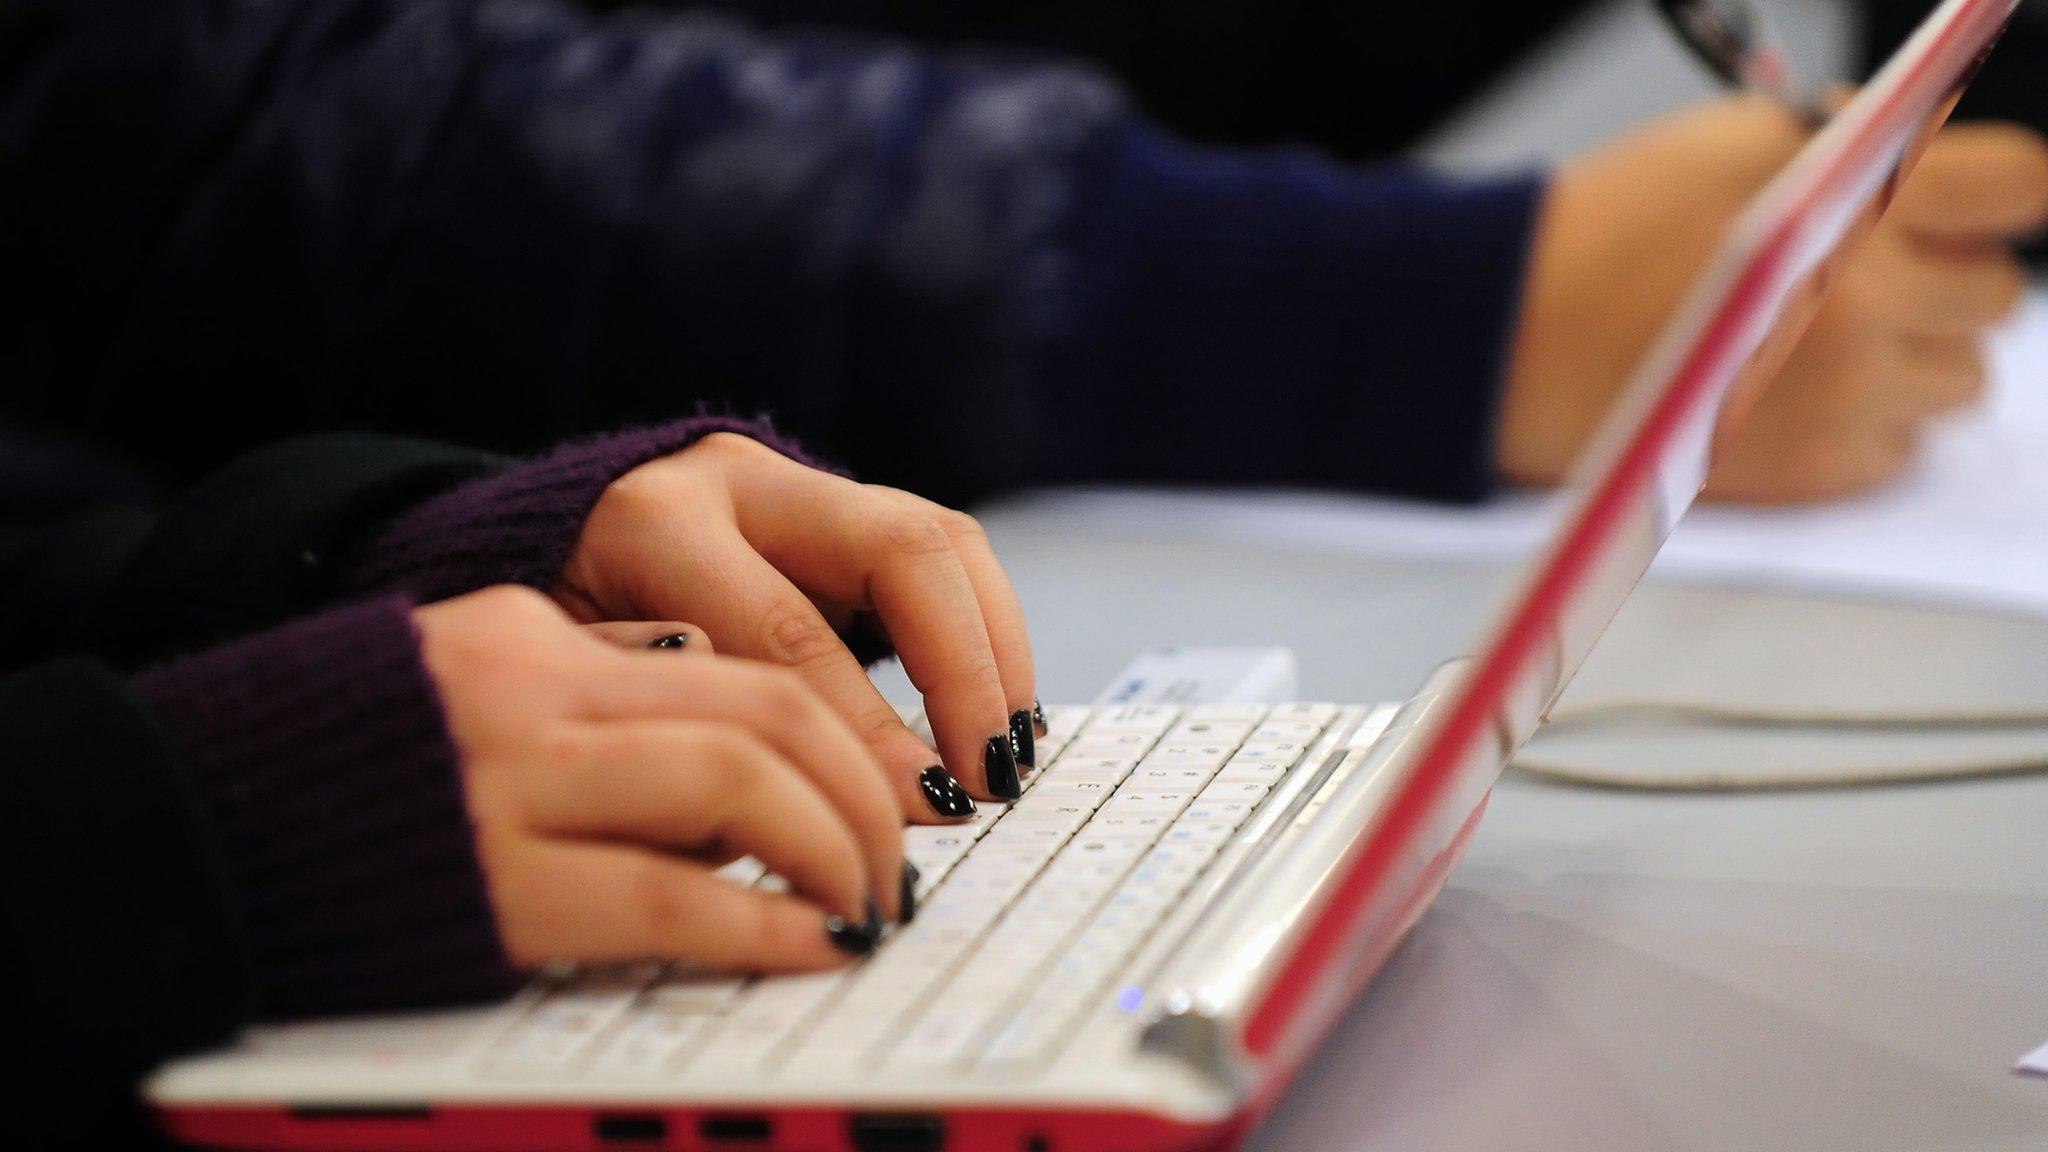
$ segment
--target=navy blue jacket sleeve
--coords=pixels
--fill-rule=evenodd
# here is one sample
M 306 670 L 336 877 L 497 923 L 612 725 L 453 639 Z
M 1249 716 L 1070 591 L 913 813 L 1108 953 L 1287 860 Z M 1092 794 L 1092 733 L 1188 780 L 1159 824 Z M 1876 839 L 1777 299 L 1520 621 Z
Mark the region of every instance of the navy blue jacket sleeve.
M 764 412 L 870 478 L 908 483 L 957 501 L 1023 483 L 1082 480 L 1315 483 L 1471 498 L 1488 486 L 1495 395 L 1540 185 L 1528 179 L 1460 186 L 1409 173 L 1351 171 L 1309 155 L 1237 154 L 1194 147 L 1150 129 L 1110 82 L 1084 68 L 926 52 L 815 33 L 767 38 L 708 16 L 639 13 L 598 17 L 550 0 L 0 0 L 0 283 L 20 305 L 0 316 L 19 419 L 112 437 L 187 481 L 258 441 L 334 426 L 425 434 L 508 450 L 711 405 Z

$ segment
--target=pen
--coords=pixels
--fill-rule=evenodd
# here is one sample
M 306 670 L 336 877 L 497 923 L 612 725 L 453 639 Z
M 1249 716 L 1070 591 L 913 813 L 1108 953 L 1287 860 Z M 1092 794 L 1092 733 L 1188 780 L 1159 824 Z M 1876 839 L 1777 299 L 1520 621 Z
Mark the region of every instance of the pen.
M 1801 79 L 1783 47 L 1772 40 L 1766 20 L 1742 0 L 1657 0 L 1655 5 L 1684 45 L 1730 88 L 1753 90 L 1767 95 L 1810 127 L 1819 128 L 1830 118 L 1831 112 L 1821 94 Z

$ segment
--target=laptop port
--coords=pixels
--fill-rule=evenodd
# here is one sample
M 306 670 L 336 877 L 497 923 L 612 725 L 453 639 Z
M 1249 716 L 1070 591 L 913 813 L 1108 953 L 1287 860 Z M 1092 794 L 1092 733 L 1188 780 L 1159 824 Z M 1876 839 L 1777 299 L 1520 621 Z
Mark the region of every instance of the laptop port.
M 593 1119 L 593 1134 L 600 1143 L 628 1145 L 658 1145 L 666 1139 L 669 1124 L 662 1116 L 651 1114 L 603 1114 Z
M 849 1126 L 850 1141 L 856 1152 L 940 1152 L 945 1143 L 945 1125 L 940 1117 L 927 1114 L 863 1114 L 852 1117 Z
M 700 1136 L 708 1143 L 757 1144 L 768 1142 L 772 1135 L 771 1121 L 765 1115 L 751 1114 L 706 1115 L 699 1123 Z

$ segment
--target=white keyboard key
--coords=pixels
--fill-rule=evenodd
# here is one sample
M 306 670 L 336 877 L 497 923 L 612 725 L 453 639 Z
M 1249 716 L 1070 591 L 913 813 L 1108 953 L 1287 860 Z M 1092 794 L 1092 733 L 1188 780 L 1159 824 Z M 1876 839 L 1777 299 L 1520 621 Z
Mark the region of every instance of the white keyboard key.
M 913 826 L 905 829 L 905 854 L 907 859 L 919 869 L 922 879 L 933 883 L 965 855 L 973 841 L 966 835 L 946 829 Z
M 1220 844 L 1230 839 L 1235 829 L 1223 825 L 1195 823 L 1191 824 L 1177 824 L 1166 832 L 1160 839 L 1161 844 Z
M 1099 734 L 1085 734 L 1077 738 L 1066 747 L 1065 754 L 1070 756 L 1089 757 L 1140 757 L 1156 743 L 1156 734 L 1148 732 L 1113 731 Z
M 717 869 L 716 873 L 719 877 L 742 887 L 749 887 L 756 883 L 766 872 L 765 866 L 758 860 L 749 856 L 731 862 Z
M 970 1002 L 954 1006 L 950 1004 L 937 1005 L 888 1050 L 886 1060 L 889 1066 L 900 1068 L 920 1068 L 952 1065 L 964 1062 L 970 1051 L 970 1047 L 987 1025 L 996 1008 L 989 1001 Z
M 1067 845 L 1066 854 L 1086 860 L 1129 862 L 1146 853 L 1148 846 L 1144 841 L 1095 835 L 1085 829 Z
M 1064 741 L 1071 740 L 1087 721 L 1091 710 L 1083 706 L 1055 706 L 1045 708 L 1048 731 L 1047 738 Z
M 977 838 L 986 833 L 1002 815 L 1006 813 L 1008 805 L 992 801 L 977 801 L 977 811 L 967 817 L 939 827 L 962 833 Z
M 841 987 L 846 975 L 843 971 L 779 976 L 756 982 L 692 1058 L 692 1063 L 706 1063 L 735 1068 L 755 1068 L 764 1063 L 828 997 Z
M 1276 785 L 1291 771 L 1291 767 L 1285 764 L 1254 759 L 1232 759 L 1213 778 L 1218 781 L 1229 782 L 1253 781 Z
M 1107 782 L 1083 780 L 1046 781 L 1035 793 L 1032 799 L 1041 803 L 1049 802 L 1049 798 L 1083 802 L 1095 808 L 1116 791 L 1117 785 Z
M 1160 742 L 1168 744 L 1226 744 L 1234 746 L 1244 741 L 1254 728 L 1253 724 L 1240 721 L 1202 720 L 1187 720 L 1168 730 Z
M 1125 790 L 1198 792 L 1217 773 L 1214 767 L 1195 764 L 1177 764 L 1169 761 L 1163 764 L 1149 762 L 1136 770 L 1126 783 Z
M 1199 795 L 1204 802 L 1219 802 L 1238 801 L 1255 803 L 1263 799 L 1274 785 L 1259 781 L 1219 781 L 1211 782 Z
M 746 979 L 738 977 L 673 974 L 649 987 L 642 993 L 637 1010 L 679 1015 L 708 1015 L 723 1012 L 731 1006 L 746 987 Z
M 1307 753 L 1309 747 L 1301 742 L 1287 741 L 1250 741 L 1238 749 L 1231 759 L 1236 760 L 1276 763 L 1291 766 L 1299 763 Z
M 1196 793 L 1189 791 L 1161 792 L 1141 791 L 1120 792 L 1103 806 L 1102 812 L 1107 815 L 1176 815 L 1192 801 Z
M 1089 820 L 1095 809 L 1088 804 L 1056 798 L 1053 803 L 1038 805 L 1020 805 L 1005 822 L 1004 828 L 1021 825 L 1056 827 L 1070 833 Z
M 1027 853 L 1039 853 L 1048 858 L 1071 836 L 1071 829 L 1057 824 L 1043 824 L 1004 819 L 980 843 L 976 854 L 1014 848 Z
M 1184 719 L 1191 721 L 1216 721 L 1258 723 L 1266 717 L 1268 709 L 1266 705 L 1254 702 L 1218 702 L 1198 705 L 1188 709 L 1184 714 Z
M 661 974 L 660 965 L 636 965 L 622 968 L 598 970 L 577 975 L 557 989 L 548 992 L 495 1047 L 486 1059 L 495 1066 L 549 1071 L 564 1067 L 600 1034 L 626 1015 L 643 988 Z
M 1048 770 L 1045 783 L 1076 782 L 1093 782 L 1113 785 L 1121 782 L 1137 765 L 1136 757 L 1069 757 Z
M 955 871 L 933 896 L 920 907 L 917 919 L 921 922 L 928 916 L 951 920 L 975 920 L 981 908 L 989 909 L 991 916 L 1027 886 L 1037 867 L 1013 872 L 979 871 L 971 874 L 963 867 Z
M 1195 765 L 1213 768 L 1218 767 L 1229 759 L 1235 749 L 1235 744 L 1205 743 L 1179 743 L 1175 744 L 1162 744 L 1141 761 L 1140 768 L 1170 764 Z
M 1149 843 L 1155 840 L 1173 824 L 1173 817 L 1163 814 L 1149 815 L 1099 815 L 1087 825 L 1087 832 L 1099 836 L 1141 840 Z
M 1254 728 L 1246 738 L 1246 742 L 1296 742 L 1306 744 L 1314 742 L 1322 733 L 1323 725 L 1304 721 L 1290 721 L 1270 720 Z
M 631 1017 L 618 1032 L 609 1038 L 589 1069 L 592 1076 L 650 1076 L 662 1074 L 706 1029 L 709 1020 L 706 1016 L 657 1012 L 647 1012 Z
M 1338 705 L 1320 702 L 1291 702 L 1273 706 L 1269 713 L 1269 721 L 1300 721 L 1314 724 L 1320 727 L 1327 726 L 1340 710 Z
M 1254 802 L 1239 800 L 1219 801 L 1211 800 L 1198 796 L 1196 801 L 1180 815 L 1178 823 L 1191 824 L 1214 824 L 1234 829 L 1239 826 L 1251 815 L 1255 808 Z
M 1053 861 L 1042 874 L 1046 880 L 1057 882 L 1101 882 L 1105 890 L 1113 886 L 1128 871 L 1132 857 L 1106 858 L 1077 851 L 1071 842 L 1069 848 Z M 1142 848 L 1149 844 L 1149 838 L 1128 837 L 1110 833 L 1097 834 L 1091 827 L 1083 830 L 1079 837 L 1110 838 L 1134 841 Z
M 1172 727 L 1180 715 L 1179 709 L 1169 705 L 1125 705 L 1100 710 L 1082 730 L 1083 737 L 1109 732 L 1138 732 L 1156 735 Z

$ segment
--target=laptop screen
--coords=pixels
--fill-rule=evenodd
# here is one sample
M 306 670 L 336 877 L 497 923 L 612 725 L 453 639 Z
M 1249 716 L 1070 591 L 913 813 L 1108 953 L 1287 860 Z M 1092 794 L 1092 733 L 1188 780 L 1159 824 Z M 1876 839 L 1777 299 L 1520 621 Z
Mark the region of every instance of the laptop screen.
M 1576 471 L 1564 515 L 1541 558 L 1524 574 L 1476 657 L 1424 717 L 1417 753 L 1344 867 L 1342 880 L 1249 1020 L 1245 1040 L 1254 1052 L 1279 1043 L 1312 976 L 1382 917 L 1474 808 L 1577 671 L 1705 482 L 1715 451 L 1786 359 L 1825 295 L 1843 258 L 1869 232 L 2008 20 L 2018 0 L 1948 0 L 1744 211 L 1639 370 Z

